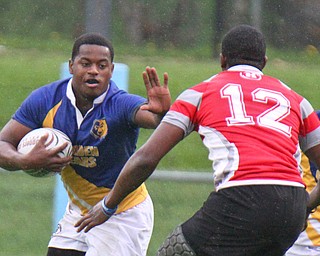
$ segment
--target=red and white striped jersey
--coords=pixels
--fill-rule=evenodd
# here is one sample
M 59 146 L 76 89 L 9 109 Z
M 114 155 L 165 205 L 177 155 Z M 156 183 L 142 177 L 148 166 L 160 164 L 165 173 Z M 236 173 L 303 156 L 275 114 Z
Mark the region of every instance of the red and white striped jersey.
M 179 127 L 184 130 L 186 136 L 193 131 L 197 131 L 202 138 L 204 144 L 209 150 L 209 159 L 213 162 L 214 180 L 216 190 L 231 186 L 265 184 L 273 184 L 299 186 L 304 186 L 298 166 L 301 158 L 300 148 L 304 151 L 320 143 L 320 127 L 319 120 L 310 103 L 279 80 L 265 75 L 259 70 L 253 67 L 245 65 L 239 65 L 222 72 L 180 94 L 162 121 Z

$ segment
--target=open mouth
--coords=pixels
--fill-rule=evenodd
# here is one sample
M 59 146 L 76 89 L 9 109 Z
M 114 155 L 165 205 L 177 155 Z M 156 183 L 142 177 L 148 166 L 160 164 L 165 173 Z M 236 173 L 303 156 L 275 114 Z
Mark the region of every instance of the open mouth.
M 99 81 L 95 79 L 90 79 L 86 80 L 86 83 L 90 86 L 97 86 L 99 83 Z

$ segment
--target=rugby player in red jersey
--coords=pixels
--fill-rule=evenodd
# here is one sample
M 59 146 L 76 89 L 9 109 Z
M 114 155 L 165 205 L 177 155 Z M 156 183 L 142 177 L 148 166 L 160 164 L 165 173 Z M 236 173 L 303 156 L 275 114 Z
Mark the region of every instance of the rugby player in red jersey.
M 262 33 L 252 26 L 241 25 L 233 28 L 225 36 L 222 42 L 221 63 L 222 71 L 201 83 L 186 90 L 180 94 L 158 127 L 149 139 L 127 162 L 109 195 L 102 205 L 97 205 L 77 223 L 79 230 L 87 230 L 109 219 L 103 213 L 103 207 L 113 208 L 117 206 L 126 195 L 136 188 L 150 176 L 161 159 L 177 144 L 192 132 L 198 132 L 209 153 L 208 157 L 212 162 L 215 190 L 209 196 L 203 206 L 189 219 L 177 227 L 159 249 L 158 255 L 240 256 L 282 256 L 298 237 L 304 226 L 307 210 L 308 196 L 299 169 L 301 150 L 320 167 L 320 127 L 319 120 L 310 103 L 278 79 L 265 75 L 262 71 L 267 63 L 265 38 Z M 309 206 L 315 207 L 314 199 Z

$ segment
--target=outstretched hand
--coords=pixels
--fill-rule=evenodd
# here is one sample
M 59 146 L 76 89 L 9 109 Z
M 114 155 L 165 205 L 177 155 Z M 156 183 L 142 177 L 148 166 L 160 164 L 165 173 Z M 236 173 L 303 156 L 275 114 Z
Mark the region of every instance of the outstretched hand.
M 141 110 L 147 110 L 155 114 L 163 115 L 169 110 L 171 103 L 171 99 L 170 92 L 168 88 L 168 74 L 165 72 L 163 76 L 164 77 L 164 81 L 163 85 L 161 85 L 157 72 L 155 68 L 146 67 L 146 70 L 142 74 L 146 89 L 147 93 L 148 103 L 145 105 L 141 106 Z

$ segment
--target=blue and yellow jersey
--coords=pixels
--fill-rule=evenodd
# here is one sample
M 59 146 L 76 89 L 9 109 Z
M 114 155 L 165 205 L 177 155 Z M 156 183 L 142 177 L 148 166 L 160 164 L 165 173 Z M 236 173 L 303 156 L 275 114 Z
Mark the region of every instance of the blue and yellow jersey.
M 315 212 L 310 214 L 308 220 L 308 225 L 305 231 L 302 232 L 294 244 L 306 246 L 320 246 L 320 207 L 318 207 Z M 319 177 L 319 171 L 314 164 L 312 164 L 304 154 L 302 154 L 301 165 L 303 172 L 303 179 L 306 185 L 307 192 L 310 192 L 316 185 L 317 181 Z
M 109 89 L 102 95 L 95 99 L 93 108 L 83 117 L 75 105 L 75 97 L 71 85 L 71 78 L 57 81 L 39 88 L 30 94 L 13 116 L 15 120 L 32 129 L 43 127 L 50 127 L 58 129 L 68 135 L 72 142 L 74 151 L 72 163 L 62 171 L 61 177 L 69 196 L 69 200 L 80 208 L 83 214 L 87 211 L 107 194 L 113 186 L 123 166 L 135 150 L 139 133 L 139 129 L 133 122 L 134 115 L 138 108 L 146 102 L 145 98 L 130 94 L 118 88 L 114 82 L 110 81 Z M 118 212 L 124 211 L 143 201 L 148 193 L 143 183 L 138 189 L 133 192 L 119 205 Z

